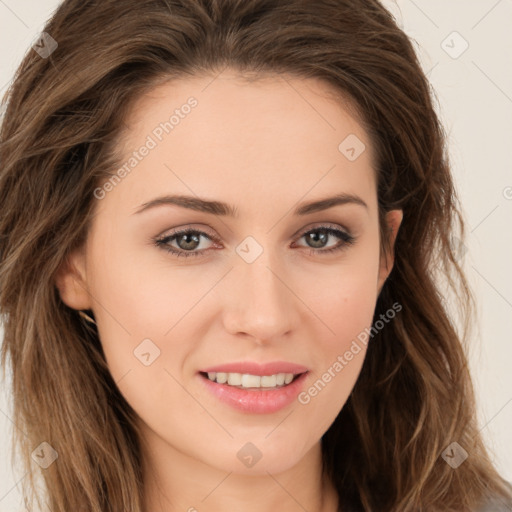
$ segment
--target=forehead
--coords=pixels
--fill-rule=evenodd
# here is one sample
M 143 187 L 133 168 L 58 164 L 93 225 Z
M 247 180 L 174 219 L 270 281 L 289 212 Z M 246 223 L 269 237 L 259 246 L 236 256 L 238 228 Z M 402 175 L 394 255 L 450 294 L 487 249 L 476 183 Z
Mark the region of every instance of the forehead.
M 329 133 L 348 131 L 364 133 L 356 107 L 344 94 L 325 81 L 317 78 L 300 78 L 287 75 L 264 74 L 250 78 L 229 70 L 217 76 L 201 75 L 164 82 L 134 101 L 127 116 L 126 130 L 120 142 L 126 142 L 128 147 L 161 123 L 169 120 L 175 111 L 180 117 L 172 122 L 176 125 L 187 116 L 191 109 L 184 108 L 191 97 L 196 100 L 198 108 L 194 107 L 191 118 L 186 124 L 194 123 L 194 118 L 199 118 L 199 122 L 193 127 L 200 137 L 204 135 L 199 128 L 211 128 L 211 123 L 216 123 L 216 129 L 208 133 L 209 139 L 216 135 L 236 135 L 233 140 L 241 140 L 248 131 L 238 132 L 239 127 L 247 128 L 252 135 L 263 138 L 265 134 L 272 135 L 278 132 L 282 139 L 288 139 L 293 146 L 293 135 L 302 134 L 312 139 L 327 137 L 326 144 L 330 141 Z M 173 137 L 179 136 L 179 131 L 173 129 Z
M 350 103 L 326 82 L 318 79 L 302 79 L 290 76 L 262 76 L 252 82 L 232 73 L 223 73 L 218 76 L 201 76 L 170 81 L 157 86 L 134 103 L 127 117 L 125 130 L 120 139 L 121 163 L 128 163 L 134 152 L 145 146 L 150 147 L 122 183 L 125 198 L 136 206 L 157 192 L 178 192 L 224 198 L 227 202 L 240 204 L 240 196 L 264 196 L 269 200 L 282 198 L 283 192 L 298 201 L 305 195 L 321 196 L 332 190 L 370 194 L 374 191 L 373 148 Z

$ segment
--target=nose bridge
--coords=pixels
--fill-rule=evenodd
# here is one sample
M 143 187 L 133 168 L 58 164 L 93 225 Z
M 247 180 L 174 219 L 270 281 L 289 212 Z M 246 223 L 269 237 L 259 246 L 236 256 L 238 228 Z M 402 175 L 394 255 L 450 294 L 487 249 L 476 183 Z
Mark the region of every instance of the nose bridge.
M 246 333 L 261 341 L 268 340 L 282 335 L 288 332 L 293 324 L 297 306 L 294 296 L 285 284 L 287 280 L 283 265 L 278 263 L 269 251 L 265 250 L 253 261 L 249 263 L 242 257 L 236 256 L 234 270 L 231 274 L 231 284 L 224 307 L 225 328 L 233 334 Z

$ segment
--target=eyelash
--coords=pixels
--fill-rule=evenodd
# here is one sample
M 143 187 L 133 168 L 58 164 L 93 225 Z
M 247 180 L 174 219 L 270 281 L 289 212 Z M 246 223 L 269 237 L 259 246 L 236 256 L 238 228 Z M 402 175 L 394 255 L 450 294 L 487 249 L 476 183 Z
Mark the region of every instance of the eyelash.
M 182 235 L 189 234 L 195 234 L 202 235 L 211 240 L 217 242 L 218 241 L 203 231 L 187 228 L 185 229 L 176 231 L 164 237 L 154 239 L 155 245 L 160 248 L 178 257 L 199 256 L 210 249 L 199 251 L 190 251 L 178 250 L 170 246 L 168 243 Z M 354 243 L 356 239 L 351 235 L 345 232 L 327 225 L 316 227 L 305 232 L 299 237 L 299 239 L 311 233 L 322 231 L 329 235 L 334 235 L 342 241 L 339 245 L 326 249 L 307 249 L 310 255 L 323 254 L 336 252 L 345 249 Z

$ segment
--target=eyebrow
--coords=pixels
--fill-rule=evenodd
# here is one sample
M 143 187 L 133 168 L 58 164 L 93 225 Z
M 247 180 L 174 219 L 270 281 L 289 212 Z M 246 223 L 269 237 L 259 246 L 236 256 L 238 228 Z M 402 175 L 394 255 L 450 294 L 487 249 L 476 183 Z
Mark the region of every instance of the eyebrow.
M 138 214 L 158 206 L 167 205 L 174 205 L 201 212 L 221 216 L 238 217 L 238 208 L 219 201 L 208 200 L 196 197 L 183 195 L 166 195 L 152 200 L 142 204 L 133 214 Z M 337 195 L 314 201 L 302 203 L 297 206 L 293 212 L 294 215 L 304 216 L 316 212 L 328 209 L 338 205 L 353 204 L 359 205 L 367 209 L 367 205 L 358 195 L 342 193 Z

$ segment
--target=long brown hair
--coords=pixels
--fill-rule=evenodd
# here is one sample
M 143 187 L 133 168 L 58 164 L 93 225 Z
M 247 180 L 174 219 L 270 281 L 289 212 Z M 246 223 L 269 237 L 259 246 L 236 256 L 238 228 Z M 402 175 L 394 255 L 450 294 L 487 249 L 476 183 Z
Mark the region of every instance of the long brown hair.
M 58 453 L 58 461 L 42 471 L 51 512 L 141 511 L 144 502 L 140 439 L 134 413 L 111 378 L 96 331 L 62 302 L 55 284 L 55 274 L 70 252 L 85 241 L 95 205 L 94 189 L 119 166 L 116 150 L 126 114 L 135 100 L 162 81 L 207 73 L 214 76 L 229 66 L 252 80 L 265 73 L 324 79 L 355 108 L 376 149 L 381 243 L 388 243 L 383 214 L 390 209 L 401 208 L 405 214 L 395 244 L 395 265 L 378 298 L 375 320 L 397 301 L 404 307 L 389 324 L 372 338 L 359 379 L 348 401 L 322 439 L 324 474 L 336 484 L 342 506 L 356 511 L 398 511 L 474 510 L 491 494 L 504 500 L 512 498 L 491 463 L 476 425 L 473 392 L 464 351 L 474 301 L 461 267 L 455 240 L 464 241 L 464 223 L 451 176 L 443 129 L 432 105 L 435 96 L 421 68 L 411 42 L 378 0 L 64 0 L 44 29 L 59 45 L 48 57 L 29 50 L 3 100 L 9 102 L 0 134 L 0 302 L 5 332 L 2 350 L 2 367 L 10 357 L 14 403 L 15 442 L 29 473 L 23 493 L 35 494 L 31 453 L 45 441 Z M 463 320 L 462 333 L 456 328 L 439 287 L 439 278 L 447 279 Z M 455 441 L 469 456 L 456 470 L 440 455 Z

